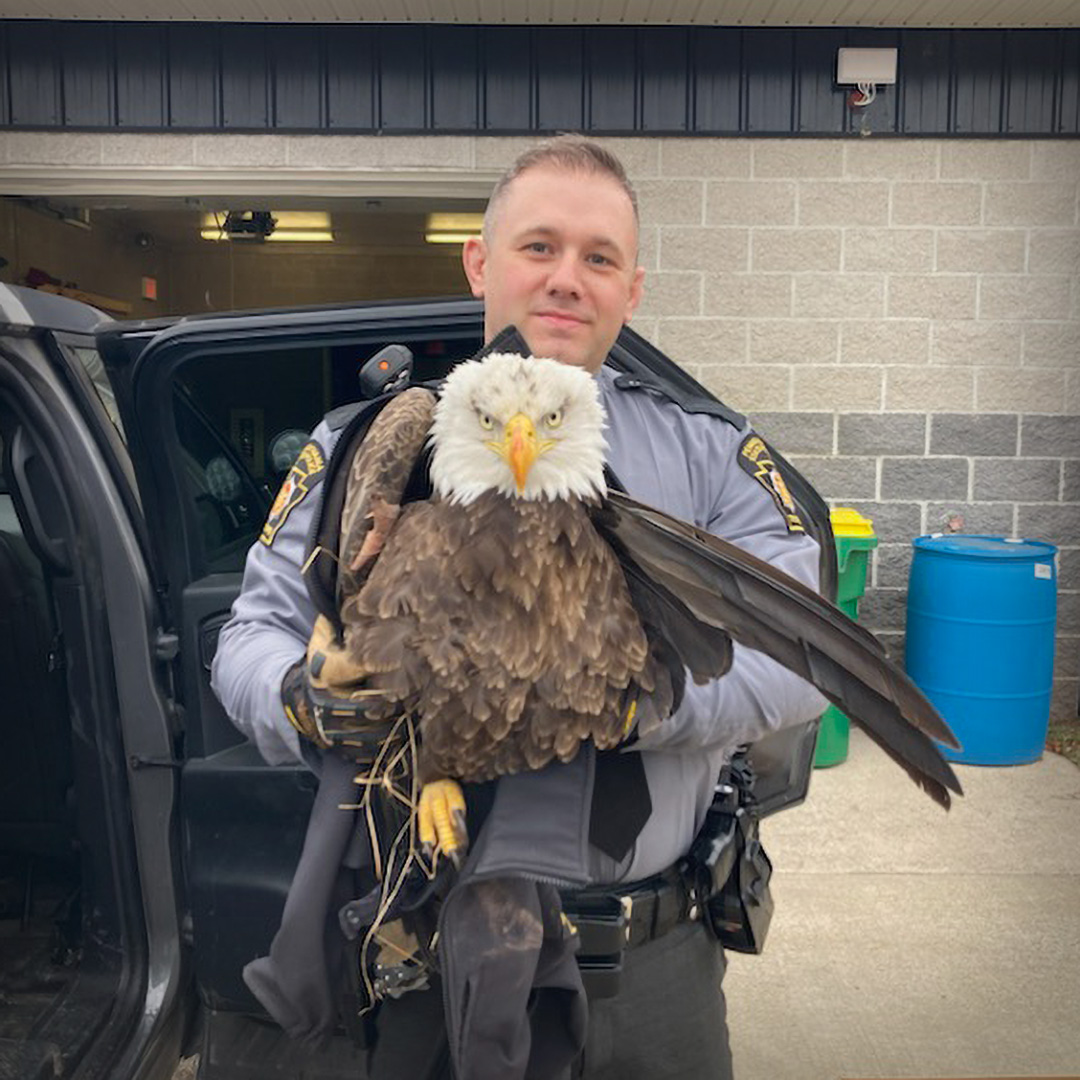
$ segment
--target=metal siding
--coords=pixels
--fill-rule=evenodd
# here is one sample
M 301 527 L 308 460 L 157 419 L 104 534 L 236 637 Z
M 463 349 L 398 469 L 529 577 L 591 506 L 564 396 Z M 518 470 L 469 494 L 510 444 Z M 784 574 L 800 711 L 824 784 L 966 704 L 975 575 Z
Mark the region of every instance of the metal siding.
M 1051 30 L 1006 37 L 1005 73 L 1006 85 L 1005 118 L 1005 131 L 1014 134 L 1040 133 L 1047 118 L 1055 118 L 1056 92 L 1062 69 L 1062 52 L 1063 38 L 1060 32 Z
M 169 26 L 167 30 L 169 125 L 174 128 L 208 130 L 215 130 L 221 127 L 220 56 L 219 27 L 185 23 Z
M 692 62 L 691 75 L 691 95 L 692 131 L 702 134 L 732 134 L 744 131 L 743 112 L 744 86 L 741 74 L 742 53 L 742 31 L 726 28 L 708 28 L 692 35 L 690 45 Z
M 688 109 L 689 87 L 689 65 L 688 31 L 681 27 L 641 29 L 639 45 L 639 60 L 641 72 L 641 130 L 645 132 L 686 131 L 690 125 Z
M 377 67 L 374 46 L 374 27 L 348 25 L 334 28 L 326 37 L 327 87 L 327 106 L 328 126 L 334 131 L 372 131 L 376 126 L 376 108 Z
M 1058 121 L 1054 132 L 1070 135 L 1080 134 L 1080 34 L 1069 33 L 1064 35 L 1063 50 L 1062 77 L 1060 81 L 1059 104 L 1057 111 Z
M 260 24 L 224 25 L 221 29 L 221 77 L 222 127 L 234 130 L 257 130 L 269 127 L 270 115 L 270 89 L 268 75 L 266 27 Z
M 115 125 L 113 69 L 113 27 L 107 23 L 64 23 L 60 28 L 63 125 L 70 127 L 107 127 Z
M 443 26 L 432 30 L 437 37 L 431 52 L 432 110 L 432 126 L 435 130 L 463 132 L 477 130 L 480 120 L 480 96 L 479 31 L 475 26 Z
M 326 84 L 323 48 L 324 35 L 315 26 L 272 26 L 267 28 L 267 44 L 270 68 L 272 111 L 272 127 L 297 130 L 317 130 L 326 127 Z
M 914 135 L 926 132 L 944 133 L 948 131 L 951 112 L 952 72 L 952 34 L 948 31 L 902 31 L 900 35 L 897 88 L 900 102 L 899 131 L 904 134 Z
M 532 68 L 532 32 L 522 27 L 486 27 L 481 30 L 480 61 L 482 73 L 481 102 L 482 106 L 481 129 L 489 131 L 530 131 L 536 128 L 535 111 L 535 80 Z
M 837 91 L 835 80 L 837 51 L 844 43 L 843 31 L 827 29 L 802 30 L 795 37 L 795 130 L 800 133 L 821 133 L 840 134 L 845 128 L 846 94 Z
M 1003 74 L 1005 31 L 970 31 L 966 32 L 954 32 L 955 84 L 953 131 L 958 134 L 998 134 L 1002 133 L 1004 84 Z
M 118 127 L 155 130 L 168 125 L 166 45 L 164 28 L 158 25 L 120 24 L 115 27 L 114 43 L 116 60 L 116 122 Z
M 39 21 L 9 23 L 9 64 L 11 115 L 11 124 L 25 126 L 52 127 L 61 125 L 61 90 L 59 44 L 55 26 Z
M 427 46 L 425 28 L 405 25 L 386 25 L 375 28 L 375 48 L 379 87 L 379 128 L 386 130 L 403 132 L 422 131 L 429 127 L 427 67 Z
M 641 128 L 638 119 L 638 97 L 636 56 L 638 31 L 630 27 L 598 27 L 585 36 L 585 69 L 587 80 L 587 101 L 585 126 L 588 130 L 608 132 L 632 132 Z
M 544 29 L 542 42 L 538 40 L 535 55 L 537 106 L 537 126 L 544 131 L 579 131 L 584 127 L 583 106 L 583 82 L 582 31 L 576 28 L 554 27 Z
M 788 31 L 773 32 L 769 30 L 750 29 L 743 32 L 744 54 L 743 62 L 746 105 L 744 130 L 750 134 L 788 134 L 794 132 L 794 49 L 795 33 Z
M 8 49 L 8 29 L 6 24 L 0 22 L 0 62 L 3 66 L 3 70 L 0 74 L 0 125 L 6 126 L 11 124 L 9 84 L 10 63 Z

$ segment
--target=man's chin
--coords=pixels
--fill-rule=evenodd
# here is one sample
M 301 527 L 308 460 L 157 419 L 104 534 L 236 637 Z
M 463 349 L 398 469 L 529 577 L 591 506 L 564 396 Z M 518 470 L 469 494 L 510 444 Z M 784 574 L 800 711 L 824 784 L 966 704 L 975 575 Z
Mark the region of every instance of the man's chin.
M 557 335 L 546 334 L 541 330 L 537 330 L 532 333 L 526 333 L 525 337 L 535 355 L 558 360 L 563 363 L 584 368 L 592 372 L 597 371 L 603 362 L 603 356 L 598 360 L 594 359 L 586 345 Z

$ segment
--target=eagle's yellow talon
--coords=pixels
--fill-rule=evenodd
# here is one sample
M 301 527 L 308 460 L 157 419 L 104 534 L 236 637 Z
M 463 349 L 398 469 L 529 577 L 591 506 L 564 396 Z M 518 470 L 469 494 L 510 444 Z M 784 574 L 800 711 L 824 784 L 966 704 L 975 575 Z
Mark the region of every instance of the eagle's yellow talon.
M 419 838 L 422 847 L 429 851 L 434 850 L 436 859 L 440 852 L 448 857 L 458 868 L 469 844 L 465 824 L 465 803 L 461 787 L 454 780 L 442 779 L 424 785 L 421 791 L 417 814 Z

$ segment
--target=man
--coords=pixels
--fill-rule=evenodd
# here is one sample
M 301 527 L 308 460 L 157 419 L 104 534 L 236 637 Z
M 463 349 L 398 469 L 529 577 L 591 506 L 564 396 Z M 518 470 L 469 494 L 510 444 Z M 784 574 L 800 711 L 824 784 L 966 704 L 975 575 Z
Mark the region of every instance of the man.
M 630 320 L 642 297 L 644 271 L 638 264 L 637 201 L 619 161 L 592 142 L 566 135 L 523 154 L 496 186 L 489 204 L 482 237 L 465 243 L 464 269 L 474 295 L 484 299 L 486 339 L 514 324 L 535 353 L 585 368 L 597 377 L 608 418 L 609 465 L 630 494 L 735 542 L 812 586 L 817 584 L 818 549 L 793 512 L 781 479 L 755 461 L 753 435 L 716 416 L 685 412 L 671 400 L 633 381 L 619 381 L 603 363 L 622 326 Z M 629 891 L 629 884 L 666 872 L 687 852 L 708 808 L 719 769 L 736 747 L 782 725 L 813 719 L 825 704 L 813 688 L 764 655 L 737 646 L 731 672 L 704 687 L 689 683 L 683 703 L 658 729 L 636 743 L 652 811 L 622 858 L 591 847 L 589 871 L 596 888 L 617 883 L 616 896 Z M 692 1080 L 732 1075 L 722 990 L 723 954 L 697 921 L 688 920 L 627 951 L 618 996 L 592 1002 L 582 1075 L 592 1078 L 671 1077 Z M 296 676 L 314 617 L 299 574 L 305 536 L 320 493 L 298 505 L 287 521 L 271 521 L 270 543 L 256 544 L 249 556 L 243 591 L 221 636 L 213 674 L 213 684 L 230 715 L 271 762 L 312 754 L 310 739 L 318 734 L 293 712 L 295 731 L 282 705 L 281 683 Z M 327 456 L 337 435 L 324 421 L 312 438 Z

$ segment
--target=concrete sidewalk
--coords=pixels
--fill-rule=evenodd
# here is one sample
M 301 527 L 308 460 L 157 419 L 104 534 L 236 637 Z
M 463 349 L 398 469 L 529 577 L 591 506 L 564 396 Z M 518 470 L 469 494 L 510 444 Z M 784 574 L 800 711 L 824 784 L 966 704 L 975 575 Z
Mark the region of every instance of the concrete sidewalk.
M 994 768 L 955 766 L 966 794 L 945 814 L 861 733 L 853 730 L 848 761 L 814 773 L 807 802 L 764 823 L 764 841 L 773 861 L 776 910 L 765 952 L 761 957 L 731 955 L 726 984 L 737 1080 L 838 1080 L 842 1078 L 1019 1077 L 1080 1076 L 1080 768 L 1052 753 L 1034 765 Z

